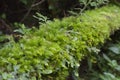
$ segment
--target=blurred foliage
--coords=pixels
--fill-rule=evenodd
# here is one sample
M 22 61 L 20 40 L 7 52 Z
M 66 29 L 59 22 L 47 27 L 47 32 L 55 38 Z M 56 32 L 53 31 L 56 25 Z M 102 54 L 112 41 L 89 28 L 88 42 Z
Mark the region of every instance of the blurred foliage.
M 1 67 L 0 74 L 0 79 L 3 80 L 5 79 L 10 80 L 8 79 L 15 80 L 17 79 L 20 80 L 65 80 L 66 78 L 69 74 L 69 72 L 72 72 L 72 75 L 77 79 L 79 79 L 78 68 L 81 66 L 80 61 L 82 61 L 87 55 L 94 64 L 97 60 L 97 58 L 94 58 L 95 53 L 97 55 L 99 51 L 99 49 L 106 39 L 108 39 L 112 31 L 119 29 L 120 22 L 120 14 L 119 16 L 120 11 L 119 7 L 118 7 L 114 5 L 109 5 L 100 9 L 96 9 L 93 11 L 86 11 L 82 16 L 78 16 L 74 17 L 73 16 L 66 18 L 61 19 L 63 20 L 54 19 L 54 21 L 50 21 L 48 20 L 43 24 L 39 26 L 39 29 L 36 28 L 26 29 L 24 24 L 14 24 L 21 27 L 21 29 L 15 30 L 13 31 L 18 32 L 23 34 L 22 38 L 17 42 L 15 41 L 13 35 L 9 36 L 9 42 L 3 45 L 3 46 L 0 50 L 0 69 Z M 43 20 L 44 20 L 44 17 L 40 15 L 38 19 Z M 110 63 L 110 65 L 118 65 L 116 64 Z M 111 62 L 115 62 L 113 61 L 111 60 Z M 109 75 L 111 74 L 106 74 Z
M 43 24 L 47 22 L 48 20 L 49 19 L 45 16 L 37 12 L 36 15 L 32 16 L 35 18 L 39 21 L 39 24 Z
M 24 22 L 29 21 L 30 21 L 30 19 L 34 20 L 35 19 L 31 18 L 33 14 L 34 16 L 36 12 L 40 12 L 42 14 L 51 18 L 52 19 L 57 17 L 58 18 L 65 17 L 71 15 L 70 11 L 72 11 L 76 13 L 80 13 L 87 9 L 91 9 L 102 6 L 108 4 L 109 0 L 11 0 L 13 1 L 7 0 L 2 0 L 0 4 L 1 5 L 0 8 L 1 13 L 0 11 L 1 18 L 5 18 L 11 22 L 21 22 L 21 20 L 25 18 Z M 15 6 L 17 7 L 14 7 Z
M 7 0 L 1 0 L 0 7 L 0 18 L 3 18 L 9 21 L 10 22 L 24 22 L 24 23 L 29 25 L 31 27 L 30 25 L 35 25 L 36 22 L 32 16 L 33 14 L 34 16 L 36 12 L 39 12 L 44 15 L 50 18 L 51 19 L 56 18 L 60 18 L 72 15 L 77 15 L 79 12 L 80 14 L 86 10 L 92 9 L 103 6 L 109 3 L 110 2 L 117 4 L 119 4 L 119 1 L 117 0 L 11 0 L 13 1 Z M 14 7 L 15 6 L 17 7 Z
M 120 64 L 119 60 L 120 54 L 120 43 L 119 41 L 115 43 L 114 43 L 110 41 L 109 41 L 105 43 L 102 48 L 104 49 L 101 49 L 101 52 L 99 52 L 99 55 L 93 54 L 92 57 L 93 55 L 95 59 L 96 57 L 96 61 L 95 63 L 91 62 L 88 56 L 87 60 L 88 59 L 89 59 L 88 62 L 90 64 L 86 65 L 88 66 L 87 72 L 81 77 L 84 78 L 86 80 L 120 80 Z

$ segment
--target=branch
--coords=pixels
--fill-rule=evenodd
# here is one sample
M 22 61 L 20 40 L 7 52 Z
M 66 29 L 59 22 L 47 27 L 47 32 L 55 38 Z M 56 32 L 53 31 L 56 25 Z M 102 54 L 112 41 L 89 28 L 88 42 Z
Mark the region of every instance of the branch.
M 31 6 L 32 7 L 33 7 L 37 6 L 41 4 L 46 0 L 41 0 L 41 1 L 36 3 Z
M 24 16 L 20 22 L 23 22 L 27 17 L 30 13 L 33 7 L 37 6 L 43 3 L 45 0 L 41 0 L 40 2 L 34 4 L 35 1 L 33 1 L 32 5 L 30 7 L 27 12 Z

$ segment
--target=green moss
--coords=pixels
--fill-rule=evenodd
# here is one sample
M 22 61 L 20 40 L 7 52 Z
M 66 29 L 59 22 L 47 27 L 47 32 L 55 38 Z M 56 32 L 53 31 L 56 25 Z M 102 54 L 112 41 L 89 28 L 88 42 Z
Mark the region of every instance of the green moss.
M 27 75 L 23 77 L 28 79 L 29 80 L 35 80 L 32 78 L 36 77 L 40 80 L 49 80 L 47 79 L 54 80 L 64 80 L 68 74 L 69 70 L 77 70 L 80 65 L 79 63 L 84 57 L 85 56 L 89 55 L 90 53 L 87 48 L 90 48 L 95 47 L 100 48 L 99 45 L 103 44 L 106 39 L 108 39 L 110 34 L 115 30 L 119 29 L 120 25 L 120 17 L 119 12 L 120 14 L 120 8 L 116 6 L 112 5 L 109 5 L 102 8 L 90 11 L 86 11 L 82 16 L 78 16 L 74 17 L 72 16 L 67 18 L 63 18 L 62 20 L 55 19 L 54 21 L 50 21 L 40 26 L 40 29 L 31 29 L 31 31 L 27 32 L 26 33 L 21 40 L 17 43 L 15 43 L 11 38 L 11 42 L 7 43 L 4 47 L 0 49 L 0 66 L 3 70 L 0 70 L 2 76 L 6 71 L 9 75 L 9 73 L 14 73 L 11 78 L 16 78 L 15 76 L 19 76 L 17 78 L 21 78 L 22 74 Z M 18 69 L 16 69 L 16 66 L 19 66 Z

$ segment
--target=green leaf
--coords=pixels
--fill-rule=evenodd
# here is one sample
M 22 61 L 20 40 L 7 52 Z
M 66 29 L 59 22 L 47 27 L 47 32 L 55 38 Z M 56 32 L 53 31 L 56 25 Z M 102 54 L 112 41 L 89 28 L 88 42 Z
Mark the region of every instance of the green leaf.
M 95 2 L 91 2 L 90 5 L 93 6 L 97 6 L 97 3 Z
M 120 48 L 119 50 L 118 46 L 114 46 L 107 48 L 114 53 L 116 54 L 120 54 Z
M 43 72 L 41 73 L 46 74 L 50 74 L 54 71 L 50 70 L 43 70 Z
M 106 55 L 104 53 L 103 55 L 104 59 L 108 61 L 109 62 L 111 62 L 110 58 Z
M 2 75 L 3 79 L 7 79 L 8 76 L 6 72 L 4 73 L 2 73 Z

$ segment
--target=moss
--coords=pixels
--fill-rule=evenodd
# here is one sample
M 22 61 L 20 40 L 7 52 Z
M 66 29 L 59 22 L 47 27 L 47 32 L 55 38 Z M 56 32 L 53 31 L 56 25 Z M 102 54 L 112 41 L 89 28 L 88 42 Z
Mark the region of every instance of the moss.
M 0 49 L 0 67 L 4 70 L 0 70 L 2 75 L 7 72 L 8 74 L 13 72 L 15 74 L 10 78 L 16 78 L 17 75 L 19 79 L 22 76 L 23 72 L 25 74 L 24 78 L 28 78 L 28 80 L 32 79 L 35 77 L 40 80 L 49 80 L 47 79 L 54 80 L 64 80 L 68 74 L 70 70 L 77 70 L 80 65 L 79 62 L 86 56 L 90 54 L 91 54 L 88 49 L 94 47 L 101 48 L 98 46 L 104 43 L 107 38 L 108 40 L 110 33 L 118 29 L 119 29 L 120 25 L 119 20 L 120 22 L 120 17 L 119 12 L 120 14 L 120 8 L 114 5 L 109 5 L 102 8 L 93 10 L 91 11 L 86 11 L 82 16 L 78 16 L 74 17 L 72 16 L 67 18 L 63 18 L 62 20 L 55 19 L 54 21 L 48 21 L 47 23 L 40 26 L 40 29 L 32 29 L 25 34 L 21 40 L 18 43 L 14 42 L 11 38 L 11 42 L 7 43 L 4 47 Z M 16 66 L 19 66 L 18 69 L 16 69 Z M 77 72 L 75 72 L 76 74 L 77 76 Z

